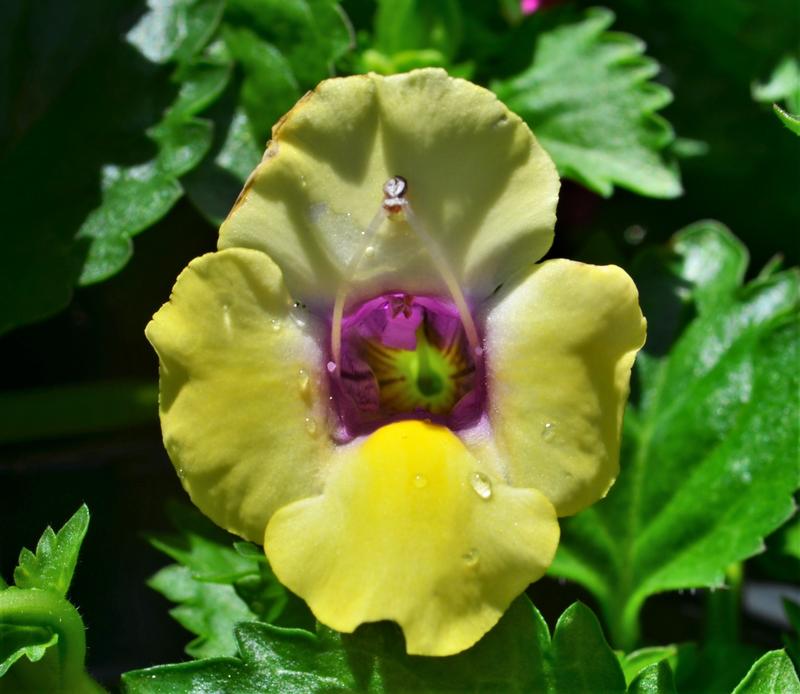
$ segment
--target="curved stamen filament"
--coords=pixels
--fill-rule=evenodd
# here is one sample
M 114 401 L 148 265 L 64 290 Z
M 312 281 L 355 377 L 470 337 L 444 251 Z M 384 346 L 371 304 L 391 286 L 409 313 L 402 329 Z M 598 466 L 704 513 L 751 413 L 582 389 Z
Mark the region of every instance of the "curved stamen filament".
M 461 319 L 468 342 L 474 354 L 481 349 L 480 342 L 477 331 L 464 295 L 457 279 L 440 247 L 436 242 L 427 232 L 413 211 L 410 203 L 406 200 L 404 205 L 406 220 L 414 232 L 427 248 L 430 255 L 436 267 L 445 283 Z
M 340 282 L 336 295 L 333 310 L 331 333 L 331 348 L 333 361 L 336 366 L 336 374 L 340 373 L 340 362 L 343 313 L 349 287 L 347 281 L 354 274 L 371 243 L 379 227 L 386 217 L 386 211 L 382 203 L 379 209 L 370 222 L 363 234 L 362 242 L 347 264 L 344 271 L 344 280 Z

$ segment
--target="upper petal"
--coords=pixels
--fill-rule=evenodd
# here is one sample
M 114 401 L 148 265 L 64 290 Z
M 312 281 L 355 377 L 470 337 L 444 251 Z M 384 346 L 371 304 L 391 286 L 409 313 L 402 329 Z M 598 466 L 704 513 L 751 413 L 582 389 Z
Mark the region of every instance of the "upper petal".
M 560 516 L 574 514 L 604 496 L 618 474 L 619 444 L 622 417 L 629 390 L 630 372 L 635 356 L 645 340 L 646 324 L 639 307 L 637 289 L 627 273 L 615 266 L 600 267 L 556 259 L 539 265 L 529 276 L 496 300 L 489 310 L 486 323 L 486 350 L 489 379 L 490 417 L 501 459 L 505 461 L 508 477 L 513 485 L 538 488 L 551 500 Z
M 352 632 L 360 623 L 392 619 L 402 626 L 409 654 L 450 655 L 470 647 L 497 622 L 512 600 L 544 573 L 555 553 L 560 532 L 553 507 L 538 490 L 512 488 L 491 474 L 447 428 L 418 421 L 406 421 L 384 426 L 365 440 L 341 451 L 321 495 L 296 502 L 279 510 L 269 522 L 263 544 L 278 579 L 306 600 L 320 622 L 340 631 Z
M 446 294 L 447 290 L 431 262 L 429 251 L 404 221 L 382 221 L 369 254 L 354 272 L 344 270 L 363 242 L 363 233 L 382 205 L 382 187 L 389 177 L 400 175 L 408 179 L 408 200 L 428 234 L 435 239 L 460 283 L 474 299 L 486 298 L 507 275 L 538 260 L 551 245 L 559 181 L 554 165 L 523 122 L 487 90 L 463 80 L 450 78 L 442 69 L 428 69 L 387 77 L 372 74 L 327 80 L 301 100 L 274 129 L 270 146 L 221 230 L 220 248 L 247 247 L 266 251 L 281 268 L 292 295 L 314 306 L 329 305 L 342 278 L 349 282 L 354 299 L 398 288 L 415 293 Z
M 331 440 L 322 434 L 327 396 L 321 370 L 322 358 L 317 340 L 290 317 L 292 305 L 276 266 L 264 253 L 243 249 L 233 249 L 203 256 L 191 262 L 178 278 L 170 298 L 147 326 L 146 334 L 160 359 L 160 415 L 165 446 L 185 487 L 195 504 L 217 524 L 246 538 L 260 542 L 269 517 L 278 507 L 320 491 L 319 469 L 331 455 Z

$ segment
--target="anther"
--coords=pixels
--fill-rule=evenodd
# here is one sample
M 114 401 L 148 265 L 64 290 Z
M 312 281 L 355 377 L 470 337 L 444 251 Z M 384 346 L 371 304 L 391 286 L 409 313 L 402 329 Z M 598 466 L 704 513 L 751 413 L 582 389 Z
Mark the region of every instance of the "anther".
M 383 188 L 384 196 L 383 207 L 386 212 L 390 214 L 396 214 L 402 211 L 405 207 L 407 203 L 405 198 L 408 188 L 408 182 L 403 176 L 394 176 L 385 183 Z

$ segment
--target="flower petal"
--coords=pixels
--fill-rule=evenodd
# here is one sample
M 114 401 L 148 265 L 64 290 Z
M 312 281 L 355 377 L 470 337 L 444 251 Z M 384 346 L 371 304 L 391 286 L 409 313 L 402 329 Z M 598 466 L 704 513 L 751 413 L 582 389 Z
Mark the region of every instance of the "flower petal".
M 559 183 L 555 167 L 522 120 L 506 108 L 490 91 L 463 80 L 451 78 L 441 69 L 426 69 L 389 77 L 372 74 L 327 80 L 301 100 L 273 130 L 273 138 L 262 162 L 251 177 L 221 231 L 220 248 L 247 247 L 266 251 L 280 266 L 292 295 L 315 307 L 330 305 L 342 278 L 352 284 L 353 298 L 366 298 L 400 287 L 409 292 L 447 295 L 447 290 L 431 260 L 429 251 L 405 221 L 382 221 L 368 254 L 354 272 L 346 267 L 363 246 L 364 233 L 381 207 L 383 184 L 397 174 L 408 180 L 408 199 L 427 233 L 435 239 L 467 293 L 477 300 L 487 297 L 506 276 L 538 260 L 551 245 Z
M 305 599 L 320 622 L 340 631 L 351 632 L 361 623 L 386 619 L 398 622 L 404 631 L 409 654 L 448 655 L 468 648 L 495 624 L 509 604 L 528 584 L 542 576 L 554 555 L 560 534 L 553 506 L 537 490 L 512 488 L 492 477 L 447 428 L 416 421 L 405 421 L 382 427 L 361 444 L 345 449 L 332 469 L 323 494 L 282 507 L 271 519 L 265 535 L 265 550 L 279 580 Z
M 556 259 L 539 265 L 530 275 L 499 298 L 488 313 L 486 325 L 486 350 L 489 378 L 490 416 L 501 458 L 506 461 L 508 479 L 515 486 L 539 488 L 551 501 L 560 515 L 572 515 L 605 495 L 618 474 L 620 429 L 633 361 L 645 338 L 646 324 L 639 307 L 637 290 L 627 273 L 615 266 L 600 267 Z
M 160 358 L 160 415 L 165 446 L 187 491 L 197 506 L 218 524 L 246 538 L 260 542 L 269 517 L 280 506 L 320 491 L 319 465 L 331 456 L 331 442 L 322 433 L 326 382 L 319 370 L 322 360 L 317 340 L 294 322 L 290 314 L 292 307 L 278 268 L 267 256 L 254 250 L 236 249 L 208 254 L 191 262 L 178 278 L 169 302 L 158 311 L 145 332 Z M 318 426 L 320 433 L 308 431 Z

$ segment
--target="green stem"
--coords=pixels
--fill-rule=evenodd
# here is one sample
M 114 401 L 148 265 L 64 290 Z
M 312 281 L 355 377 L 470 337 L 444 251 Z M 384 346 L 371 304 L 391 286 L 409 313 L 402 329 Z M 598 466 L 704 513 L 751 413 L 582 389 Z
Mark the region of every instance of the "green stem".
M 64 691 L 70 691 L 70 683 L 76 683 L 85 679 L 85 631 L 83 621 L 74 606 L 58 594 L 45 590 L 10 587 L 0 592 L 0 624 L 41 627 L 55 632 L 58 636 L 57 646 L 59 659 L 60 678 Z

